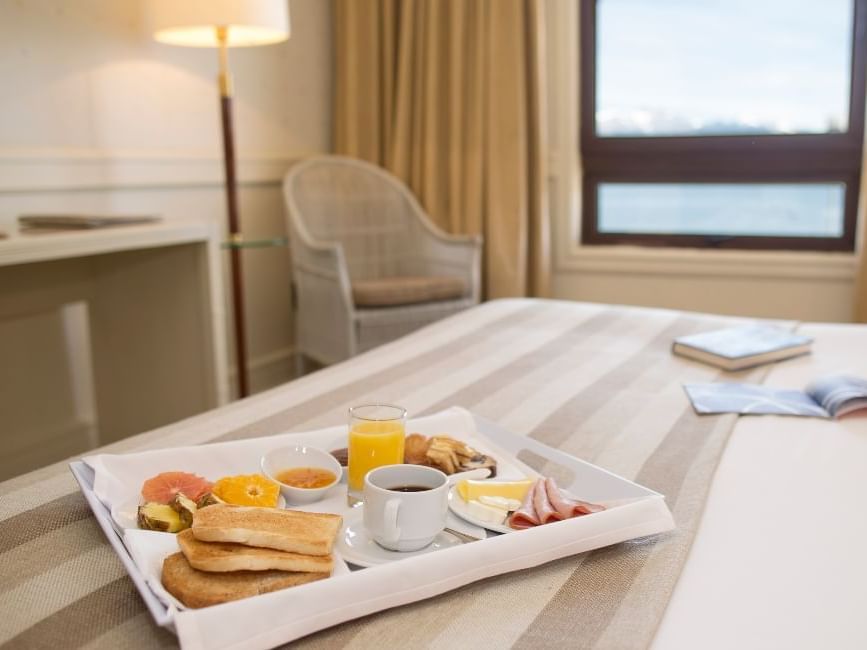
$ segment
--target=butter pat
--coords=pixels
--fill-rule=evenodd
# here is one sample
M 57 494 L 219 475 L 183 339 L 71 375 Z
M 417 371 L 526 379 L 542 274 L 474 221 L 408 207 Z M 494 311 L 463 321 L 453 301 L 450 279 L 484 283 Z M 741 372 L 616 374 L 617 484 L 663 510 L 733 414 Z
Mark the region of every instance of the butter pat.
M 515 481 L 468 480 L 460 481 L 457 485 L 457 491 L 466 503 L 473 500 L 477 501 L 483 496 L 513 499 L 521 502 L 533 484 L 533 480 L 529 479 Z
M 503 524 L 508 513 L 502 509 L 486 505 L 476 500 L 471 500 L 467 502 L 467 513 L 477 520 L 487 523 L 496 524 Z
M 481 495 L 478 500 L 482 504 L 508 512 L 517 510 L 521 504 L 520 500 L 497 496 L 493 496 Z

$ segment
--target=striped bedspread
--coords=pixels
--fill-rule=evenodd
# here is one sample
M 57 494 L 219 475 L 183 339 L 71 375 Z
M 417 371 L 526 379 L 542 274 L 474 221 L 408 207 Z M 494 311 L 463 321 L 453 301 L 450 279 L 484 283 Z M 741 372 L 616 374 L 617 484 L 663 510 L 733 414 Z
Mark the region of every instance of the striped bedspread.
M 732 319 L 668 311 L 539 300 L 492 301 L 366 354 L 252 398 L 107 447 L 103 451 L 121 452 L 253 437 L 342 423 L 348 405 L 373 400 L 399 403 L 415 416 L 453 405 L 461 405 L 508 428 L 595 463 L 665 494 L 679 528 L 659 538 L 637 540 L 480 582 L 445 595 L 331 628 L 296 643 L 299 647 L 324 648 L 351 647 L 548 647 L 641 648 L 650 644 L 693 539 L 713 473 L 735 421 L 735 416 L 695 416 L 682 390 L 682 382 L 714 380 L 716 370 L 670 355 L 671 340 L 676 336 L 731 324 Z M 0 484 L 0 644 L 16 647 L 173 647 L 177 639 L 155 626 L 98 527 L 64 462 Z M 760 382 L 763 370 L 727 376 Z

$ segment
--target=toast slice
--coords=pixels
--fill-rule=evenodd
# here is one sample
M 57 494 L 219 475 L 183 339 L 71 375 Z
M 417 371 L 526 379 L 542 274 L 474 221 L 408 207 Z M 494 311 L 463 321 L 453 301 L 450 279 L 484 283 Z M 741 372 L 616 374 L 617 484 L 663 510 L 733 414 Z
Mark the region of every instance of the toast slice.
M 197 540 L 211 542 L 229 542 L 308 555 L 326 556 L 331 553 L 334 540 L 342 524 L 342 516 L 323 513 L 312 513 L 271 508 L 223 505 L 218 504 L 196 511 L 191 530 Z
M 166 590 L 188 607 L 193 608 L 205 607 L 300 585 L 328 577 L 329 573 L 291 572 L 274 570 L 264 571 L 242 571 L 215 573 L 200 571 L 190 566 L 183 554 L 179 552 L 168 556 L 163 563 L 161 581 Z
M 191 529 L 186 529 L 177 534 L 177 540 L 182 553 L 193 568 L 203 571 L 213 572 L 282 570 L 300 572 L 331 573 L 333 568 L 332 556 L 312 556 L 271 549 L 252 547 L 234 543 L 220 542 L 205 542 L 196 539 Z

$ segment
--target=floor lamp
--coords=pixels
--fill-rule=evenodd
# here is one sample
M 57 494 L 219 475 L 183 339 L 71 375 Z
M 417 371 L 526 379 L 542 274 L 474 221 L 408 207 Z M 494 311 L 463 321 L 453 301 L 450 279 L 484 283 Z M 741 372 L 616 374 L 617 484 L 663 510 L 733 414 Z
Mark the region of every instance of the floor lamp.
M 288 39 L 290 33 L 288 7 L 288 0 L 147 0 L 145 7 L 150 29 L 155 40 L 171 45 L 218 48 L 219 70 L 218 82 L 219 86 L 229 238 L 230 263 L 237 373 L 240 398 L 247 396 L 249 391 L 242 279 L 241 246 L 243 239 L 240 226 L 237 196 L 236 167 L 232 121 L 232 81 L 228 66 L 228 47 L 251 46 L 272 44 Z

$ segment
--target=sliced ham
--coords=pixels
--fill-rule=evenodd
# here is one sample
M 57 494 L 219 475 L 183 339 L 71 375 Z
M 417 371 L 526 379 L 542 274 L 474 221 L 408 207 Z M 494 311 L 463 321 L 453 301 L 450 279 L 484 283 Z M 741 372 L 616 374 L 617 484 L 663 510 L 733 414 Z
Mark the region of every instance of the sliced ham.
M 552 478 L 541 478 L 535 482 L 526 495 L 519 509 L 512 513 L 507 524 L 514 529 L 525 529 L 552 522 L 575 517 L 605 510 L 604 506 L 594 504 L 571 498 L 565 495 Z
M 540 525 L 540 521 L 536 514 L 534 503 L 534 497 L 536 493 L 541 487 L 540 485 L 541 481 L 537 481 L 528 491 L 520 507 L 510 515 L 508 522 L 509 526 L 514 529 L 525 529 Z
M 536 515 L 540 522 L 544 524 L 564 519 L 566 517 L 558 512 L 554 507 L 550 501 L 546 487 L 547 479 L 539 479 L 535 485 L 534 504 Z
M 577 516 L 589 514 L 605 510 L 604 506 L 594 504 L 566 497 L 556 484 L 554 478 L 546 478 L 545 483 L 544 490 L 549 501 L 561 519 L 570 518 Z
M 602 511 L 606 509 L 604 505 L 595 504 L 578 500 L 575 500 L 575 506 L 576 512 L 580 512 L 582 514 L 590 514 Z

